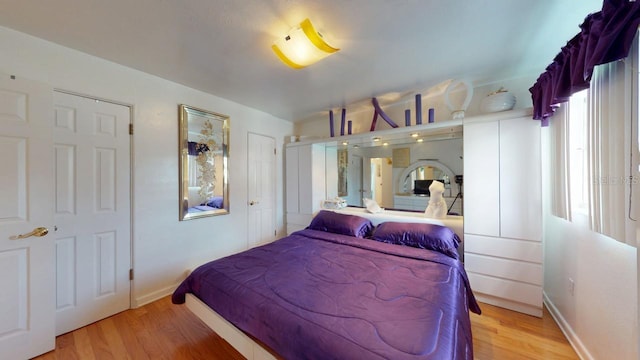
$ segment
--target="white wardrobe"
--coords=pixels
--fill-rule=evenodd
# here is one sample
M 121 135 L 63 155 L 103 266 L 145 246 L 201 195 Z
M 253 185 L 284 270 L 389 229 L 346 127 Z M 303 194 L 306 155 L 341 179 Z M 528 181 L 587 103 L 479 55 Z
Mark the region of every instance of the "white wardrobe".
M 480 301 L 536 316 L 542 316 L 542 287 L 543 276 L 541 175 L 540 140 L 540 121 L 533 121 L 529 111 L 512 111 L 470 119 L 464 122 L 464 197 L 465 267 L 475 294 Z

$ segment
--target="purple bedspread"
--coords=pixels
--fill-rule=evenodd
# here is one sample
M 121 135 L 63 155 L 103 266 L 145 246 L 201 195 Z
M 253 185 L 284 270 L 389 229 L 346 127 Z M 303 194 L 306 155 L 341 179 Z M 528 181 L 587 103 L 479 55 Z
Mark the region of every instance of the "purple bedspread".
M 183 303 L 187 292 L 194 294 L 238 328 L 258 339 L 286 359 L 474 359 L 469 310 L 480 313 L 462 265 L 459 261 L 433 251 L 413 248 L 307 229 L 266 245 L 208 263 L 194 270 L 172 295 L 173 303 Z

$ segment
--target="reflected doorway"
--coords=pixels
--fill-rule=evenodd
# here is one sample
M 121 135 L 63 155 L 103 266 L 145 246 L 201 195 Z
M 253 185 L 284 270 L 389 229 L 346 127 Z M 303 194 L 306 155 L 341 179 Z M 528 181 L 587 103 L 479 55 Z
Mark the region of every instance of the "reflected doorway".
M 382 208 L 393 208 L 393 181 L 392 162 L 391 158 L 371 158 L 370 163 L 371 181 L 370 185 L 371 193 L 371 198 L 375 200 Z
M 349 205 L 359 206 L 363 206 L 362 198 L 366 196 L 363 189 L 363 160 L 362 156 L 349 154 L 347 178 L 347 195 L 343 197 Z

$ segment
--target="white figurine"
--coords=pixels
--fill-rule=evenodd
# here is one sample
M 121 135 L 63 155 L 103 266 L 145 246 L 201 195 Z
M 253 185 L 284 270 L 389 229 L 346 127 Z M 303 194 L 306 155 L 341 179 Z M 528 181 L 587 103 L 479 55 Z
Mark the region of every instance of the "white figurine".
M 447 215 L 447 205 L 442 195 L 445 190 L 444 184 L 438 181 L 434 180 L 429 187 L 430 194 L 430 198 L 427 207 L 425 211 L 425 216 L 431 218 L 445 218 Z

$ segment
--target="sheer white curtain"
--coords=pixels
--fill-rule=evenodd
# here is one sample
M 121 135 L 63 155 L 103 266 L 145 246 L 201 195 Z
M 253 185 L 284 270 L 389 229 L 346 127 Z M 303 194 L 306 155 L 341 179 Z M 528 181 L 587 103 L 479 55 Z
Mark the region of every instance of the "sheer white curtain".
M 589 114 L 588 118 L 589 128 L 589 172 L 597 177 L 590 181 L 589 202 L 590 226 L 592 230 L 606 235 L 623 242 L 635 244 L 635 233 L 628 235 L 633 235 L 633 239 L 628 238 L 626 231 L 626 223 L 630 211 L 631 181 L 630 155 L 632 135 L 631 126 L 631 78 L 632 70 L 626 62 L 618 61 L 599 66 L 595 69 L 589 96 Z
M 571 214 L 569 206 L 570 202 L 568 181 L 569 183 L 569 173 L 568 168 L 569 164 L 568 157 L 569 151 L 568 126 L 569 122 L 568 115 L 568 109 L 565 102 L 554 114 L 553 119 L 549 127 L 550 133 L 550 145 L 551 143 L 550 155 L 553 162 L 550 173 L 551 179 L 551 211 L 553 215 L 564 219 L 571 220 Z

